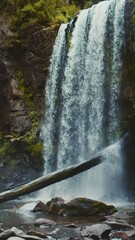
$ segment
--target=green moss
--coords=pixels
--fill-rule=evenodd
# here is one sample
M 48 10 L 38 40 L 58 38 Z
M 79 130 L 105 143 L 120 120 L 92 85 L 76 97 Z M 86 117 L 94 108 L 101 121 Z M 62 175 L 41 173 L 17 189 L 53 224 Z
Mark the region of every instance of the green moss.
M 71 46 L 71 41 L 72 35 L 70 31 L 68 31 L 66 36 L 67 48 L 69 49 Z
M 8 167 L 9 166 L 11 170 L 15 170 L 15 169 L 17 165 L 17 161 L 15 159 L 11 159 L 8 163 Z
M 21 133 L 12 132 L 9 138 L 9 143 L 13 143 L 16 149 L 17 152 L 18 150 L 18 144 L 22 146 L 19 149 L 20 152 L 25 152 L 32 157 L 34 157 L 41 156 L 43 152 L 43 144 L 41 140 L 38 135 L 38 134 L 40 127 L 39 119 L 41 112 L 37 110 L 35 102 L 34 93 L 30 87 L 31 86 L 27 86 L 23 73 L 23 71 L 18 65 L 18 69 L 16 71 L 16 76 L 17 76 L 19 92 L 22 93 L 17 97 L 21 99 L 23 99 L 22 100 L 27 108 L 27 114 L 28 116 L 31 121 L 31 129 L 27 132 L 25 134 Z M 6 151 L 5 149 L 1 149 L 1 151 Z
M 43 151 L 43 143 L 41 142 L 37 142 L 39 143 L 34 143 L 30 144 L 27 148 L 31 153 L 31 155 L 36 157 L 36 156 L 40 155 Z
M 14 145 L 12 143 L 9 139 L 10 138 L 5 138 L 2 134 L 1 132 L 0 135 L 0 163 L 4 163 L 3 164 L 8 162 L 10 158 L 10 156 L 12 156 L 15 152 L 16 151 Z
M 85 203 L 85 198 L 77 198 L 77 201 L 80 203 Z

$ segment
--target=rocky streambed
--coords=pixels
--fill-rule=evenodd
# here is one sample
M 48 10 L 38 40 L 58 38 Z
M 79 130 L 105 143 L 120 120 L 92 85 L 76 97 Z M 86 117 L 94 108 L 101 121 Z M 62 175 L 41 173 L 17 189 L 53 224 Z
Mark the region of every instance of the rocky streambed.
M 101 239 L 106 240 L 114 240 L 118 239 L 127 240 L 135 240 L 135 205 L 131 205 L 123 207 L 118 207 L 117 209 L 113 206 L 107 205 L 101 202 L 95 201 L 90 199 L 82 198 L 77 198 L 70 201 L 65 201 L 61 198 L 54 198 L 45 204 L 40 201 L 34 201 L 28 202 L 28 200 L 23 201 L 20 199 L 15 201 L 11 201 L 4 203 L 0 205 L 0 239 L 10 240 L 33 239 L 41 240 L 46 239 L 75 240 L 97 240 Z

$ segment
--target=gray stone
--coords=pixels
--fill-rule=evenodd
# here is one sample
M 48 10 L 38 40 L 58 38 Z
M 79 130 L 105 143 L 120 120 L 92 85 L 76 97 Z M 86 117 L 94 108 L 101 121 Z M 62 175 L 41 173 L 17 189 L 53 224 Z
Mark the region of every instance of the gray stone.
M 133 226 L 129 224 L 125 221 L 123 220 L 118 220 L 110 219 L 104 222 L 109 225 L 109 227 L 110 225 L 112 229 L 116 230 L 117 228 L 117 230 L 124 229 L 133 229 Z
M 43 238 L 47 238 L 47 234 L 45 233 L 43 233 L 38 231 L 32 230 L 30 230 L 26 233 L 29 235 L 35 236 Z
M 84 228 L 81 232 L 81 236 L 84 237 L 88 237 L 92 238 L 97 239 L 108 237 L 109 237 L 109 235 L 111 231 L 111 227 L 109 225 L 105 224 L 95 224 L 91 226 L 86 226 L 85 229 Z
M 11 237 L 6 240 L 24 240 L 24 238 L 18 237 L 17 237 L 13 236 L 15 237 Z
M 65 227 L 72 228 L 77 228 L 77 225 L 73 224 L 75 223 L 72 223 L 65 225 Z
M 13 231 L 10 229 L 6 230 L 4 232 L 0 233 L 0 240 L 5 240 L 9 238 L 10 237 L 15 235 Z
M 32 211 L 32 212 L 45 211 L 46 210 L 46 206 L 43 202 L 39 201 L 35 206 Z
M 47 226 L 53 226 L 57 223 L 53 221 L 48 219 L 42 218 L 40 218 L 36 220 L 34 224 L 36 226 L 46 225 Z
M 35 236 L 29 235 L 24 232 L 21 230 L 15 227 L 12 227 L 11 229 L 14 233 L 14 235 L 18 237 L 22 237 L 23 239 L 30 240 L 42 240 L 42 238 Z

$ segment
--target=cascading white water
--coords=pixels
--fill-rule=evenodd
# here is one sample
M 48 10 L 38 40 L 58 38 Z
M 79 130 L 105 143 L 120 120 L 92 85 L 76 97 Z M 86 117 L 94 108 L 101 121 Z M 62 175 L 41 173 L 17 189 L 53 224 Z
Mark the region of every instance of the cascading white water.
M 42 130 L 45 146 L 45 174 L 52 171 L 66 167 L 81 161 L 87 160 L 106 146 L 115 141 L 119 138 L 120 118 L 119 95 L 122 63 L 121 60 L 121 49 L 123 44 L 124 34 L 124 12 L 125 0 L 111 0 L 101 2 L 86 10 L 82 10 L 78 16 L 76 21 L 71 22 L 70 25 L 62 25 L 59 31 L 54 48 L 52 58 L 50 69 L 50 73 L 46 89 L 46 108 L 45 123 Z M 69 180 L 64 181 L 48 188 L 44 194 L 50 195 L 47 197 L 61 196 L 66 197 L 85 196 L 98 199 L 105 196 L 114 198 L 123 192 L 122 181 L 122 159 L 120 143 L 109 148 L 104 157 L 109 158 L 109 160 L 100 165 L 95 168 Z M 119 182 L 119 189 L 117 190 Z

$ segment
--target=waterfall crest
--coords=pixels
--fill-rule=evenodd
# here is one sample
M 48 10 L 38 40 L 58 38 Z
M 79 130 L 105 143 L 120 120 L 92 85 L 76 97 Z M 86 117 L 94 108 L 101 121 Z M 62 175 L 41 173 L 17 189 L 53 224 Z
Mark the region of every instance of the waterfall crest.
M 46 107 L 45 122 L 42 131 L 45 147 L 44 160 L 45 158 L 45 174 L 52 171 L 63 168 L 88 159 L 108 145 L 113 143 L 119 138 L 120 120 L 120 113 L 119 98 L 122 62 L 121 59 L 121 51 L 124 39 L 124 14 L 125 0 L 111 0 L 101 2 L 88 9 L 81 11 L 76 20 L 68 25 L 64 24 L 60 27 L 54 48 L 51 61 L 50 72 L 46 88 Z M 123 191 L 122 180 L 122 157 L 120 143 L 117 146 L 113 145 L 107 152 L 104 157 L 108 158 L 109 155 L 110 160 L 91 170 L 81 174 L 69 180 L 64 181 L 48 188 L 45 194 L 49 193 L 49 197 L 60 196 L 65 197 L 86 196 L 91 198 L 100 199 L 106 196 L 114 196 Z M 116 190 L 119 181 L 119 191 Z

